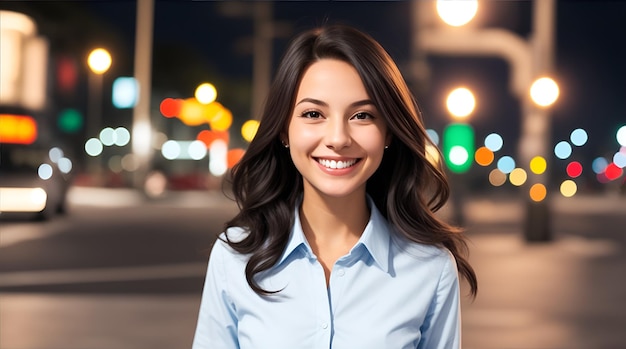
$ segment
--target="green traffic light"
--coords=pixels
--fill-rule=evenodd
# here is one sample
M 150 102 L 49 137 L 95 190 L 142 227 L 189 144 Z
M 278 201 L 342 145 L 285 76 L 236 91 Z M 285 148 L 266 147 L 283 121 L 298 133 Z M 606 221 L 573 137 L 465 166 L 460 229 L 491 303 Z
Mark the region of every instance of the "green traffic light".
M 83 117 L 81 113 L 75 109 L 66 109 L 61 112 L 58 118 L 58 126 L 60 130 L 66 133 L 76 133 L 82 128 L 83 124 Z
M 452 123 L 445 128 L 443 134 L 443 153 L 445 162 L 450 171 L 457 173 L 463 173 L 469 170 L 472 163 L 475 150 L 474 141 L 474 131 L 471 125 L 463 123 Z

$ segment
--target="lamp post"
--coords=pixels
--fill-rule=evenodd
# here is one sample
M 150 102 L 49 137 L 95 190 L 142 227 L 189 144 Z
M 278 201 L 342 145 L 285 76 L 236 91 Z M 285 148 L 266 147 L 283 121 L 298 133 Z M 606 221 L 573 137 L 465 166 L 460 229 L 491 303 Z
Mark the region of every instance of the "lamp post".
M 87 138 L 95 136 L 99 133 L 99 129 L 102 125 L 102 108 L 103 74 L 107 72 L 113 62 L 110 54 L 105 48 L 96 48 L 89 53 L 87 60 L 90 71 L 88 75 L 88 86 L 89 84 L 88 101 L 87 125 L 86 129 L 87 133 Z M 91 163 L 89 170 L 92 174 L 100 174 L 100 160 L 94 157 Z
M 529 92 L 531 85 L 536 78 L 552 72 L 553 67 L 555 0 L 533 0 L 533 21 L 531 39 L 526 40 L 508 30 L 493 28 L 474 28 L 442 27 L 437 24 L 434 14 L 435 4 L 442 19 L 461 26 L 470 21 L 473 16 L 468 16 L 469 20 L 447 20 L 452 9 L 456 9 L 455 13 L 460 15 L 477 12 L 478 0 L 413 0 L 414 30 L 414 70 L 418 80 L 425 81 L 427 77 L 425 55 L 429 53 L 455 55 L 497 56 L 506 60 L 511 65 L 510 89 L 520 100 L 522 107 L 522 127 L 518 150 L 522 163 L 528 165 L 534 156 L 541 156 L 547 159 L 550 128 L 549 110 L 545 107 L 535 104 Z M 543 197 L 539 200 L 526 196 L 527 207 L 524 228 L 524 234 L 527 241 L 546 241 L 551 239 L 550 212 L 547 200 Z M 528 183 L 540 186 L 547 186 L 548 172 L 530 177 Z M 471 4 L 475 4 L 476 10 L 463 10 L 457 6 L 475 6 Z

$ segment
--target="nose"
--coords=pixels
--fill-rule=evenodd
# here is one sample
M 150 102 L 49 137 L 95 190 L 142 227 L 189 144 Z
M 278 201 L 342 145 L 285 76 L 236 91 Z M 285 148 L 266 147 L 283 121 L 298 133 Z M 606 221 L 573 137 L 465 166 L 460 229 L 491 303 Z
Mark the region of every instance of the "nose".
M 348 122 L 342 118 L 334 117 L 336 118 L 330 118 L 327 126 L 326 133 L 324 140 L 326 147 L 327 147 L 336 151 L 343 148 L 351 145 L 352 139 L 349 130 Z

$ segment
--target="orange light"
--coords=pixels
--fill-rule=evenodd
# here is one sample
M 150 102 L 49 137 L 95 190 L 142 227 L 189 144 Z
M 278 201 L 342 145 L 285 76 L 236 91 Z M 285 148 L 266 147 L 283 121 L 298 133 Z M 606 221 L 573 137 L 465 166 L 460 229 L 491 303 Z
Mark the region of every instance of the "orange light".
M 483 166 L 487 166 L 491 164 L 493 162 L 494 158 L 494 154 L 492 151 L 487 148 L 483 146 L 483 147 L 478 148 L 475 153 L 475 160 L 479 165 Z
M 538 183 L 533 185 L 530 189 L 529 194 L 532 200 L 536 202 L 538 202 L 543 201 L 546 197 L 547 193 L 547 189 L 546 188 L 543 184 Z
M 229 169 L 231 168 L 239 162 L 243 156 L 245 152 L 246 151 L 240 148 L 236 148 L 228 151 L 227 156 L 227 165 Z
M 23 115 L 4 114 L 0 114 L 0 143 L 29 144 L 34 143 L 37 138 L 37 126 L 36 122 L 32 117 Z
M 232 113 L 228 109 L 224 108 L 211 120 L 210 125 L 211 129 L 218 131 L 224 131 L 228 130 L 232 123 L 233 119 Z

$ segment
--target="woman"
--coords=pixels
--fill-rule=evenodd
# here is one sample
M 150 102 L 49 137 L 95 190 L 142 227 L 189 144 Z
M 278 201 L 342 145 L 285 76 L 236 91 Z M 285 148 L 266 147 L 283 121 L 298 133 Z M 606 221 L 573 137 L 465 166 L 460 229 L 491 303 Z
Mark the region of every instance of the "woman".
M 441 168 L 426 160 L 426 145 L 429 141 L 417 105 L 394 62 L 380 45 L 369 36 L 350 27 L 333 25 L 304 32 L 292 41 L 283 58 L 270 91 L 257 134 L 241 161 L 233 170 L 233 191 L 241 212 L 227 224 L 227 230 L 215 244 L 210 259 L 193 348 L 460 348 L 459 272 L 466 278 L 474 295 L 477 289 L 476 277 L 465 256 L 467 248 L 461 234 L 433 215 L 448 200 L 449 188 Z

